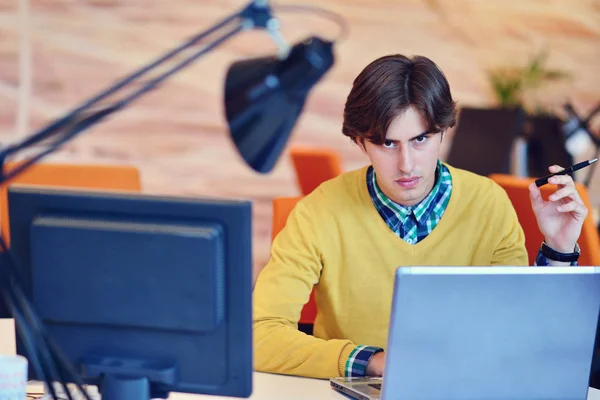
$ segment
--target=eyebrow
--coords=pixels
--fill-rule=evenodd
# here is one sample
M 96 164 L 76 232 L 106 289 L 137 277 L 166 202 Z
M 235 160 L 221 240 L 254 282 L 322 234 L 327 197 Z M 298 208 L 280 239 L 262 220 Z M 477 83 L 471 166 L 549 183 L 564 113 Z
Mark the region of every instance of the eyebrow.
M 409 141 L 411 141 L 417 138 L 422 136 L 434 134 L 442 132 L 438 130 L 427 130 L 409 139 Z M 396 141 L 398 140 L 389 139 L 385 139 L 388 140 L 392 141 Z
M 413 140 L 419 137 L 424 136 L 428 134 L 433 133 L 429 130 L 427 131 L 426 131 L 416 136 L 415 136 L 408 140 Z

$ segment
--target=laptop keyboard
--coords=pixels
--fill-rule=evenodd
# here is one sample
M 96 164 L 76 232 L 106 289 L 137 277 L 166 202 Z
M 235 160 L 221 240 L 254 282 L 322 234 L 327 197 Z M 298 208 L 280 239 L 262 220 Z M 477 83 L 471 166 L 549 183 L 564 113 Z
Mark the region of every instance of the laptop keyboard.
M 381 390 L 381 383 L 371 383 L 367 385 L 371 387 L 372 387 L 378 390 Z

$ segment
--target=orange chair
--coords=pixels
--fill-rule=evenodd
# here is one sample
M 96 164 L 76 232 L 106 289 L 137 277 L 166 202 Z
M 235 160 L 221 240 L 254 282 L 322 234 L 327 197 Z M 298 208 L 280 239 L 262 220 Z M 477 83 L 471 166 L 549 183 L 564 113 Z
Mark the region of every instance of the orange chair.
M 141 188 L 140 174 L 137 168 L 129 166 L 88 165 L 42 163 L 34 165 L 24 172 L 0 186 L 0 232 L 5 241 L 9 246 L 9 227 L 7 194 L 9 185 L 18 184 L 86 189 L 132 191 L 139 192 Z M 15 167 L 15 163 L 4 164 L 7 171 Z
M 529 258 L 530 265 L 533 265 L 540 246 L 544 239 L 538 227 L 534 212 L 532 210 L 528 186 L 535 180 L 532 178 L 524 178 L 501 174 L 491 174 L 489 177 L 505 189 L 516 211 L 520 223 L 524 230 L 526 241 L 526 246 Z M 578 264 L 584 266 L 600 266 L 600 238 L 590 211 L 583 225 L 581 234 L 578 242 L 581 249 L 581 254 Z M 587 190 L 583 185 L 576 183 L 576 187 L 586 207 L 591 210 L 591 206 Z M 543 198 L 547 200 L 549 195 L 557 190 L 555 185 L 545 185 L 540 188 Z
M 278 197 L 273 200 L 273 211 L 272 234 L 272 241 L 285 225 L 289 214 L 295 206 L 296 204 L 302 197 Z M 316 303 L 314 297 L 314 289 L 308 301 L 303 308 L 299 321 L 299 324 L 313 324 L 317 313 Z
M 298 184 L 303 195 L 309 194 L 323 182 L 338 176 L 342 171 L 342 166 L 340 155 L 334 150 L 322 148 L 294 146 L 290 150 L 290 154 L 295 170 Z

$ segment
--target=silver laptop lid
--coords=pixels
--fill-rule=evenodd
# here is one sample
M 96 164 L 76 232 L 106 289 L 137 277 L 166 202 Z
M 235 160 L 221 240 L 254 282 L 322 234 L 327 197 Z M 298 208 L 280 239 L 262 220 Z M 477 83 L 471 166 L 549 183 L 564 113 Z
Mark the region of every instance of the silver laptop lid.
M 585 399 L 588 391 L 588 382 L 600 307 L 600 270 L 594 267 L 402 267 L 397 270 L 390 324 L 382 399 L 432 399 L 478 399 Z

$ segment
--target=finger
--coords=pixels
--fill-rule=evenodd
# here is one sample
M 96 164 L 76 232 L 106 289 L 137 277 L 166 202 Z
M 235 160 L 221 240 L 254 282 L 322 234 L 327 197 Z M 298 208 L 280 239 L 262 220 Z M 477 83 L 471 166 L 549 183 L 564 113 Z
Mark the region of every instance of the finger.
M 540 208 L 544 205 L 544 201 L 542 197 L 541 192 L 537 186 L 534 182 L 529 185 L 529 189 L 530 197 L 533 209 L 536 210 Z
M 579 194 L 574 186 L 565 186 L 549 196 L 549 200 L 555 202 L 553 201 L 558 201 L 562 199 L 569 198 L 579 203 L 582 203 Z
M 549 166 L 548 168 L 551 173 L 556 173 L 561 171 L 565 169 L 564 168 L 558 165 L 551 165 L 553 166 Z
M 574 201 L 568 203 L 557 206 L 557 211 L 564 213 L 572 213 L 576 218 L 580 220 L 584 220 L 587 215 L 588 211 L 585 206 Z
M 569 175 L 555 175 L 557 176 L 550 177 L 548 180 L 549 183 L 558 185 L 567 186 L 573 186 L 574 188 L 574 182 L 571 176 Z

